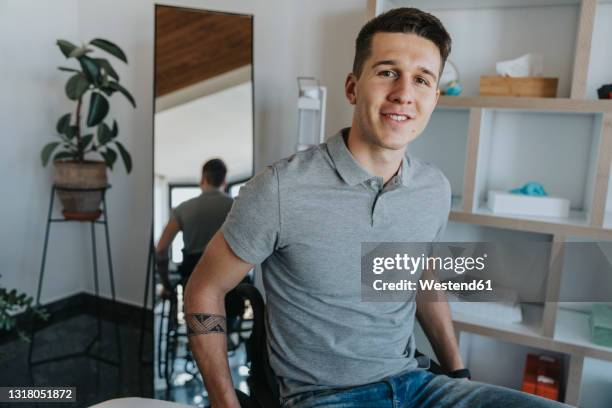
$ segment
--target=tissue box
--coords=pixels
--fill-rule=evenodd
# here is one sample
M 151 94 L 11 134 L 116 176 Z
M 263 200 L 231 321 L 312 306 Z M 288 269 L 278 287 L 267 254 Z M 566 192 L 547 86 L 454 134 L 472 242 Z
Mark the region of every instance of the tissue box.
M 600 305 L 594 305 L 593 307 L 590 321 L 591 325 L 592 339 L 593 343 L 604 346 L 612 347 L 612 306 Z
M 502 191 L 489 190 L 488 194 L 487 201 L 488 208 L 494 213 L 501 213 L 523 215 L 553 217 L 567 217 L 569 213 L 570 201 L 562 198 L 533 196 L 514 194 Z
M 557 93 L 558 78 L 532 77 L 515 77 L 493 76 L 482 76 L 480 79 L 480 96 L 501 96 L 524 97 L 542 97 L 555 98 Z

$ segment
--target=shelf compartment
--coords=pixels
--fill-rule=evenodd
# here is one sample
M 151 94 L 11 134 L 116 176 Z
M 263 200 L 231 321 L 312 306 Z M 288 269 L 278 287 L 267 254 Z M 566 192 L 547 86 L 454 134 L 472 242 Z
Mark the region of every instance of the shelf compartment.
M 584 213 L 586 221 L 592 208 L 602 123 L 602 115 L 594 114 L 540 113 L 492 110 L 485 113 L 482 119 L 478 151 L 472 212 L 485 212 L 487 192 L 493 190 L 507 191 L 531 181 L 536 181 L 541 183 L 550 196 L 570 199 L 571 210 L 576 211 L 567 219 L 550 217 L 552 223 L 582 224 Z M 510 218 L 522 218 L 509 213 Z M 549 217 L 537 217 L 544 220 Z
M 562 348 L 566 349 L 570 352 L 588 357 L 605 360 L 612 361 L 612 348 L 594 344 L 591 340 L 591 334 L 589 320 L 589 313 L 586 313 L 574 310 L 559 308 L 557 315 L 557 322 L 554 337 L 554 341 L 558 343 Z
M 480 77 L 496 75 L 495 64 L 500 61 L 513 59 L 528 53 L 538 53 L 543 55 L 544 63 L 543 76 L 560 78 L 557 93 L 558 97 L 569 97 L 570 93 L 574 62 L 574 52 L 580 12 L 579 1 L 536 1 L 535 5 L 530 1 L 510 1 L 432 2 L 422 1 L 415 5 L 414 1 L 386 0 L 377 5 L 377 13 L 404 6 L 420 8 L 433 14 L 441 20 L 453 40 L 453 48 L 449 58 L 457 66 L 461 76 L 463 95 L 474 96 L 479 94 Z M 544 25 L 547 29 L 541 30 Z M 493 41 L 495 46 L 491 47 Z
M 522 304 L 524 323 L 511 323 L 495 320 L 495 318 L 485 319 L 481 316 L 465 315 L 453 313 L 453 322 L 456 331 L 472 333 L 495 338 L 508 342 L 555 352 L 585 356 L 605 360 L 612 361 L 612 348 L 597 345 L 590 342 L 590 332 L 588 318 L 588 314 L 564 309 L 558 309 L 555 333 L 553 338 L 542 336 L 541 331 L 542 316 L 544 308 L 540 305 L 528 304 Z
M 562 366 L 560 381 L 560 397 L 563 398 L 563 391 L 567 376 L 567 363 L 571 357 L 564 353 L 553 352 L 534 347 L 519 345 L 501 340 L 475 334 L 465 334 L 461 335 L 461 355 L 464 362 L 471 372 L 473 380 L 505 387 L 521 391 L 525 366 L 528 354 L 544 355 L 558 359 Z M 496 370 L 491 367 L 503 367 L 503 370 Z
M 563 246 L 562 268 L 560 272 L 560 284 L 558 292 L 559 309 L 569 309 L 581 312 L 590 313 L 593 303 L 612 302 L 612 241 L 595 241 L 591 238 L 568 237 Z
M 441 170 L 450 182 L 452 195 L 455 200 L 462 196 L 464 180 L 464 170 L 466 159 L 466 151 L 469 120 L 469 111 L 454 109 L 435 110 L 427 127 L 420 136 L 409 144 L 407 152 L 411 155 L 433 164 Z
M 582 408 L 589 408 L 612 407 L 612 393 L 609 392 L 612 387 L 612 380 L 610 376 L 612 372 L 612 363 L 595 359 L 585 358 L 581 378 L 581 389 L 579 402 L 578 406 Z
M 539 340 L 544 341 L 543 345 L 547 345 L 550 339 L 546 339 L 540 336 L 543 311 L 543 307 L 538 305 L 526 304 L 522 304 L 523 319 L 523 323 L 510 323 L 497 320 L 493 317 L 488 319 L 480 315 L 464 314 L 453 312 L 453 321 L 457 330 L 494 337 L 515 343 L 536 347 L 543 347 L 538 345 Z

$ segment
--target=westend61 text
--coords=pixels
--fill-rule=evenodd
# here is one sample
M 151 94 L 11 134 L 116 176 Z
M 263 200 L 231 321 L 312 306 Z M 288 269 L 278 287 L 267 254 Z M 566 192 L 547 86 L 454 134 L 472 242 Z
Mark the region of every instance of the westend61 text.
M 455 292 L 460 291 L 493 291 L 491 280 L 475 280 L 468 282 L 441 282 L 434 280 L 418 280 L 418 286 L 416 282 L 407 280 L 402 280 L 395 282 L 385 282 L 381 280 L 375 280 L 373 283 L 374 290 L 381 291 L 406 291 L 425 290 L 429 291 L 433 290 L 438 291 L 451 291 Z

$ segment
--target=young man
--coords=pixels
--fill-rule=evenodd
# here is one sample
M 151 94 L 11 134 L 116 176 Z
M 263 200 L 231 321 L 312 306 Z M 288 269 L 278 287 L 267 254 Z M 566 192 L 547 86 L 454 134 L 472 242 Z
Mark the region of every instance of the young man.
M 224 324 L 223 297 L 254 264 L 261 263 L 267 301 L 268 351 L 271 365 L 278 379 L 283 407 L 514 407 L 553 407 L 559 404 L 519 392 L 455 378 L 466 373 L 458 349 L 447 302 L 424 301 L 417 296 L 403 303 L 360 301 L 361 242 L 431 242 L 442 236 L 450 208 L 450 184 L 438 169 L 405 154 L 408 144 L 420 135 L 426 126 L 439 97 L 437 83 L 450 49 L 450 37 L 438 19 L 419 10 L 404 8 L 388 12 L 367 23 L 358 34 L 353 72 L 347 76 L 345 90 L 348 101 L 355 107 L 351 128 L 339 132 L 324 144 L 273 164 L 244 186 L 221 231 L 214 236 L 187 287 L 185 305 L 191 345 L 202 372 L 213 408 L 238 407 L 225 355 L 224 336 L 217 333 Z M 450 372 L 451 376 L 435 376 L 417 365 L 413 332 L 415 314 L 426 333 L 442 366 Z
M 167 298 L 172 295 L 172 288 L 169 282 L 167 273 L 168 255 L 168 249 L 179 231 L 183 231 L 183 261 L 179 269 L 185 281 L 188 278 L 206 246 L 225 220 L 233 203 L 232 199 L 221 190 L 226 184 L 227 167 L 221 159 L 210 159 L 203 165 L 201 174 L 200 187 L 202 191 L 200 195 L 182 203 L 173 210 L 172 215 L 164 229 L 155 250 L 158 267 L 163 287 L 162 297 Z

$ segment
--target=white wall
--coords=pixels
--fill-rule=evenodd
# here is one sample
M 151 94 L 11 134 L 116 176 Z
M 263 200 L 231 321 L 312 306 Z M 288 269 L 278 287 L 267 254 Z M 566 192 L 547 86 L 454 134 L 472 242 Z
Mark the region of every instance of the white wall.
M 166 182 L 184 182 L 199 183 L 202 163 L 219 156 L 228 166 L 228 182 L 249 177 L 252 171 L 253 141 L 252 98 L 252 84 L 250 81 L 162 111 L 155 114 L 155 135 L 154 164 L 156 176 L 162 176 Z
M 71 106 L 63 94 L 65 75 L 54 68 L 64 60 L 54 44 L 55 39 L 64 37 L 74 41 L 87 41 L 95 37 L 104 37 L 119 44 L 128 55 L 129 65 L 115 64 L 124 86 L 132 92 L 138 104 L 136 111 L 119 96 L 115 96 L 110 116 L 117 118 L 121 130 L 120 138 L 133 155 L 134 171 L 126 177 L 121 167 L 110 175 L 111 188 L 108 198 L 111 239 L 118 299 L 137 304 L 142 300 L 148 242 L 152 213 L 153 35 L 154 11 L 153 0 L 133 0 L 128 2 L 116 0 L 2 0 L 0 4 L 0 77 L 5 91 L 0 95 L 0 177 L 7 196 L 12 198 L 2 203 L 0 247 L 1 284 L 35 294 L 51 178 L 51 168 L 40 168 L 39 153 L 44 143 L 53 139 L 53 130 L 57 118 Z M 366 0 L 307 1 L 261 0 L 187 0 L 166 2 L 164 4 L 249 14 L 254 14 L 255 170 L 291 153 L 295 147 L 297 75 L 317 76 L 328 88 L 327 134 L 350 124 L 350 108 L 343 98 L 343 81 L 351 66 L 354 37 L 366 17 Z M 84 290 L 93 292 L 90 264 L 89 230 L 82 224 L 54 226 L 42 302 L 54 300 Z M 98 234 L 102 293 L 109 295 L 106 279 L 102 234 Z
M 66 75 L 55 68 L 64 63 L 64 58 L 55 44 L 56 38 L 77 39 L 79 31 L 77 0 L 65 0 L 36 2 L 32 1 L 0 1 L 0 79 L 2 86 L 0 97 L 0 180 L 3 198 L 0 205 L 0 280 L 0 286 L 20 289 L 35 295 L 42 250 L 45 224 L 48 209 L 51 180 L 51 169 L 41 167 L 40 152 L 45 143 L 53 140 L 55 125 L 59 117 L 73 108 L 63 91 Z M 56 224 L 52 229 L 43 300 L 52 300 L 79 292 L 85 284 L 85 277 L 90 275 L 91 250 L 87 240 L 89 230 L 81 225 Z

